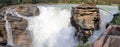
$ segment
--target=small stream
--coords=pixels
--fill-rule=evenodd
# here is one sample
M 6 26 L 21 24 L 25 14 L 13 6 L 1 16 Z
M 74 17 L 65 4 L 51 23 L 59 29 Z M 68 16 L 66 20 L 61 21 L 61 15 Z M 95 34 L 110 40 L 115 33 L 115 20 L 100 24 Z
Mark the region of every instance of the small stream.
M 4 19 L 6 21 L 5 26 L 7 33 L 7 42 L 8 44 L 7 45 L 15 46 L 14 45 L 12 33 L 12 30 L 11 25 L 7 19 L 8 14 L 7 16 L 7 14 L 11 13 L 12 15 L 11 11 L 12 12 L 11 10 L 7 10 L 5 14 Z

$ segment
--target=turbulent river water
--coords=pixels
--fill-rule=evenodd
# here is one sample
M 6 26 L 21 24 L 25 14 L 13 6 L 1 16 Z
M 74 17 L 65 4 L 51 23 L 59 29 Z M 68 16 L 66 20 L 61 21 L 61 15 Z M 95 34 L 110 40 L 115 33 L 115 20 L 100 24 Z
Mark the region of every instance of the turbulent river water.
M 32 17 L 28 19 L 29 23 L 28 29 L 31 31 L 32 31 L 34 37 L 33 42 L 33 47 L 75 47 L 77 41 L 75 41 L 74 36 L 74 32 L 75 30 L 70 24 L 71 10 L 58 8 L 56 7 L 52 7 L 38 6 L 40 9 L 40 15 L 35 17 Z
M 23 18 L 27 20 L 28 21 L 28 25 L 27 29 L 30 30 L 31 33 L 33 38 L 33 43 L 31 47 L 77 47 L 78 43 L 78 40 L 77 42 L 75 35 L 74 37 L 75 29 L 75 28 L 71 26 L 70 20 L 71 14 L 71 9 L 73 6 L 77 6 L 75 5 L 49 5 L 51 6 L 47 5 L 37 5 L 37 7 L 38 7 L 40 11 L 40 15 L 31 17 L 24 17 L 21 15 L 19 15 L 16 11 L 16 13 L 18 16 Z M 96 30 L 93 35 L 89 38 L 89 42 L 94 42 L 100 35 L 104 33 L 106 24 L 110 22 L 113 18 L 113 14 L 119 13 L 118 12 L 118 7 L 114 6 L 115 7 L 111 6 L 102 6 L 98 5 L 99 8 L 103 8 L 101 9 L 100 10 L 101 23 L 100 28 L 97 32 Z M 12 43 L 12 44 L 9 45 L 13 45 L 13 44 L 12 39 L 13 41 L 12 36 L 9 36 L 11 31 L 10 30 L 9 28 L 8 30 L 6 31 L 10 33 L 7 34 L 9 39 L 7 40 L 10 40 L 9 43 Z M 8 22 L 6 22 L 6 27 L 7 25 L 10 29 L 9 25 L 10 26 Z

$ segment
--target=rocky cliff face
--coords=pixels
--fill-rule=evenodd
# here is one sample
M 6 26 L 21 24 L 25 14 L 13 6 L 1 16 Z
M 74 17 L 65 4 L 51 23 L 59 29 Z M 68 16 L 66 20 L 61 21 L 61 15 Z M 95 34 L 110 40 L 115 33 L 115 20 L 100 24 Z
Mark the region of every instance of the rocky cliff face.
M 119 47 L 120 45 L 119 46 L 120 38 L 120 25 L 110 25 L 106 30 L 104 34 L 102 35 L 101 36 L 101 37 L 94 42 L 92 47 Z
M 39 9 L 35 6 L 16 6 L 12 7 L 5 7 L 1 9 L 0 10 L 0 47 L 5 47 L 6 46 L 7 47 L 12 45 L 9 45 L 7 40 L 8 38 L 7 34 L 8 35 L 7 33 L 6 22 L 7 19 L 8 22 L 11 26 L 11 28 L 10 28 L 12 32 L 13 39 L 14 43 L 14 47 L 30 47 L 32 39 L 30 33 L 28 31 L 30 30 L 27 30 L 28 23 L 26 19 L 23 18 L 16 15 L 15 12 L 15 11 L 19 14 L 26 17 L 36 16 L 39 15 Z M 6 20 L 5 19 L 6 16 Z
M 16 6 L 16 11 L 20 14 L 24 16 L 30 17 L 31 16 L 35 16 L 39 15 L 39 9 L 35 6 L 18 6 L 17 8 Z
M 95 6 L 97 5 L 89 4 L 81 4 L 81 5 L 74 7 L 73 8 L 71 20 L 72 25 L 76 28 L 77 32 L 76 33 L 77 38 L 78 36 L 78 40 L 83 40 L 81 41 L 86 42 L 89 36 L 93 34 L 93 31 L 99 29 L 100 18 L 99 13 L 99 9 Z

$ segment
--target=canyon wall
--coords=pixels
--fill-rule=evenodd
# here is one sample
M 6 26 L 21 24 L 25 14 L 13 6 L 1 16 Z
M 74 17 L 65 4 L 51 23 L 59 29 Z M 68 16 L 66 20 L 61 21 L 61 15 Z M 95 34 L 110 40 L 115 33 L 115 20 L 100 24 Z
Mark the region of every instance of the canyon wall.
M 32 43 L 32 38 L 30 34 L 29 30 L 27 30 L 28 23 L 27 19 L 25 19 L 16 15 L 15 13 L 17 12 L 19 14 L 26 17 L 30 17 L 34 16 L 39 15 L 39 9 L 35 6 L 12 6 L 8 7 L 5 7 L 1 9 L 0 10 L 0 47 L 13 47 L 11 46 L 18 47 L 30 47 L 30 46 Z M 8 26 L 6 24 L 7 20 L 10 25 L 9 29 L 11 29 L 14 43 L 13 44 L 15 45 L 10 45 L 9 42 L 8 40 L 7 42 L 8 38 L 8 31 L 7 33 L 8 30 L 6 26 Z

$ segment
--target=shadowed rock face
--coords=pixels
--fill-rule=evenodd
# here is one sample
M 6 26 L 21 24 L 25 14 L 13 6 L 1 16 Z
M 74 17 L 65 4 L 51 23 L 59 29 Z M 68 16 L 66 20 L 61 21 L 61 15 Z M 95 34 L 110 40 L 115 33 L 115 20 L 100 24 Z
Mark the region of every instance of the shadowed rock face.
M 119 47 L 120 45 L 119 46 L 120 40 L 120 36 L 110 36 L 105 43 L 103 47 Z
M 18 13 L 19 14 L 23 16 L 29 17 L 34 16 L 40 15 L 39 14 L 39 8 L 38 10 L 37 6 L 14 6 L 14 8 L 12 7 L 5 7 L 1 9 L 0 10 L 1 10 L 0 13 L 0 47 L 13 47 L 11 46 L 7 44 L 8 42 L 7 43 L 7 38 L 8 38 L 6 29 L 5 25 L 6 21 L 5 22 L 4 17 L 7 16 L 7 18 L 6 18 L 8 22 L 9 22 L 11 26 L 13 39 L 15 46 L 14 47 L 30 47 L 32 43 L 32 38 L 30 34 L 29 30 L 26 29 L 28 25 L 28 24 L 27 20 L 17 16 L 16 14 L 12 13 L 8 13 L 5 15 L 5 12 L 8 10 L 16 9 L 16 10 Z
M 7 45 L 7 38 L 6 34 L 5 23 L 4 16 L 5 12 L 4 12 L 6 8 L 2 8 L 2 10 L 0 12 L 0 44 L 1 46 L 0 47 L 2 47 L 6 45 Z
M 101 37 L 94 42 L 92 47 L 120 47 L 119 42 L 120 44 L 120 25 L 110 25 L 106 30 L 106 32 L 102 35 L 101 36 Z
M 92 36 L 93 30 L 95 30 L 99 29 L 100 18 L 99 14 L 99 10 L 96 6 L 96 5 L 82 4 L 81 5 L 74 7 L 73 6 L 72 13 L 71 22 L 74 27 L 75 27 L 77 31 L 76 35 L 78 36 L 79 40 L 83 40 L 84 42 L 88 40 L 87 39 L 91 34 Z

